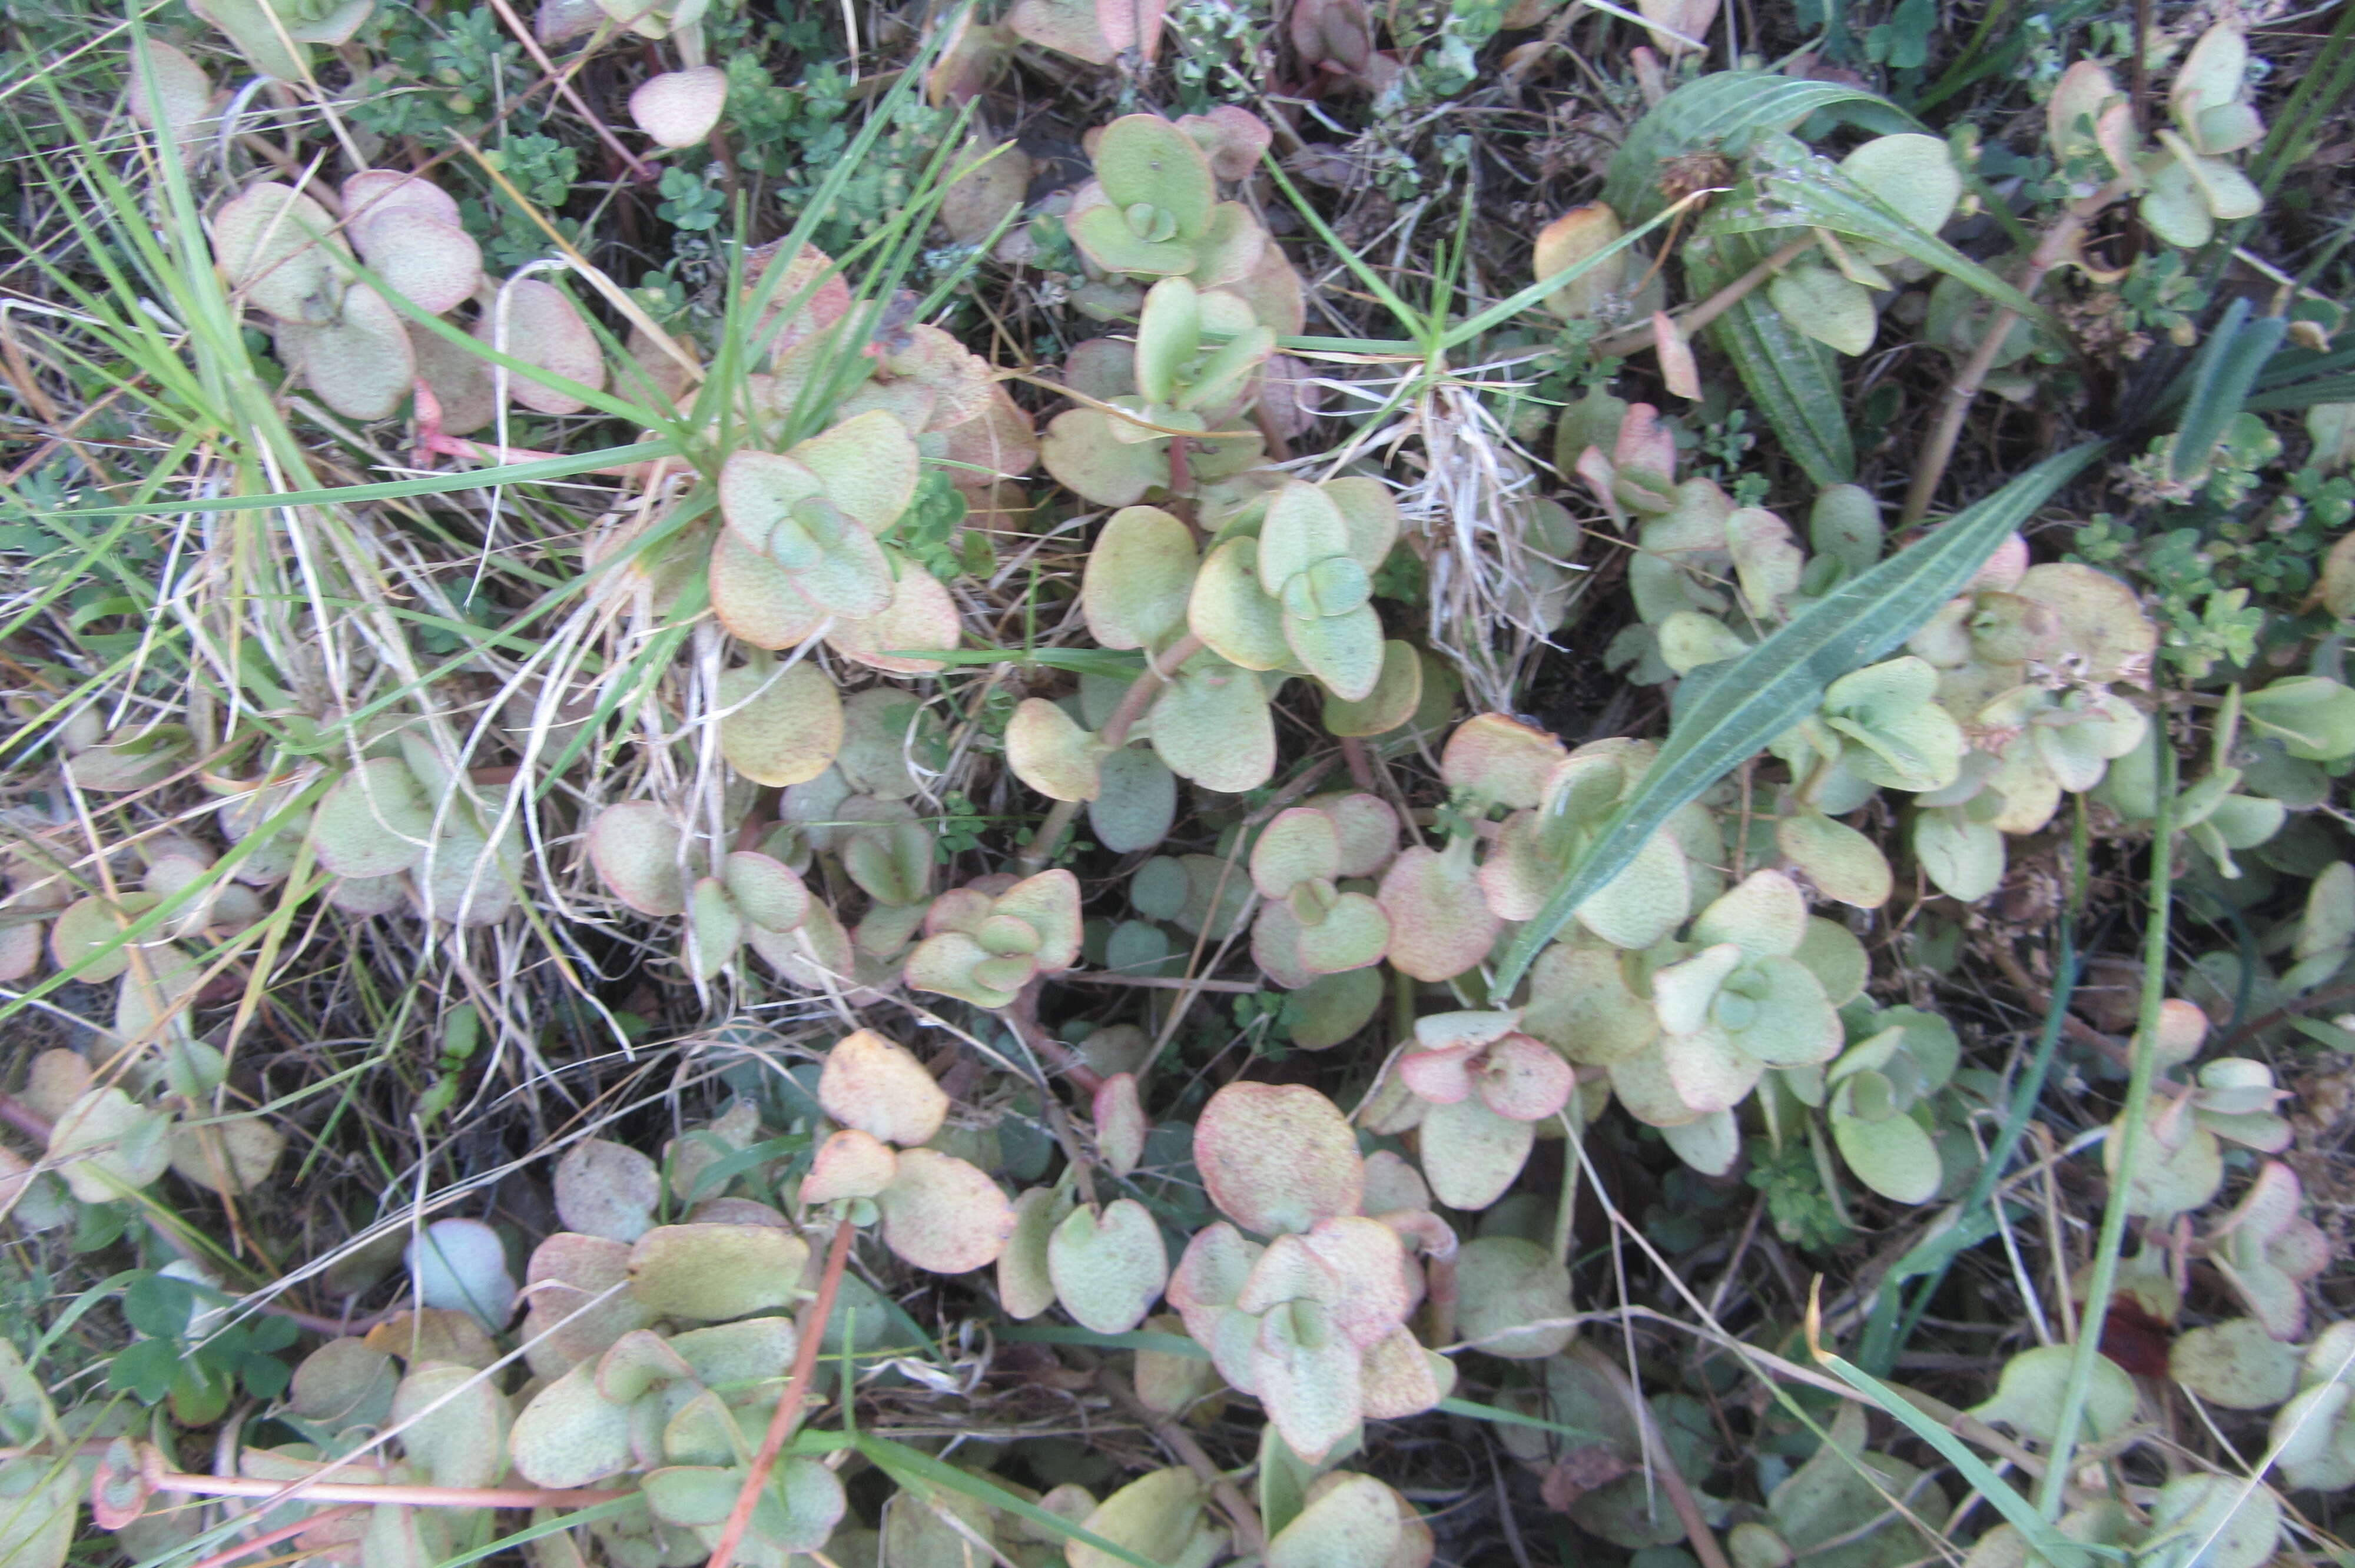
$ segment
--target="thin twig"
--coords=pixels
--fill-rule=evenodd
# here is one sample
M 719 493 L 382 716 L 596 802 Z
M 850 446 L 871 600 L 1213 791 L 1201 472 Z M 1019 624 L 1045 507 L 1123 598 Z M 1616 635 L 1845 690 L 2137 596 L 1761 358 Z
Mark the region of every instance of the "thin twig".
M 1095 1373 L 1096 1382 L 1129 1416 L 1142 1423 L 1206 1485 L 1235 1527 L 1236 1548 L 1241 1555 L 1263 1552 L 1268 1541 L 1263 1522 L 1245 1495 L 1224 1475 L 1182 1425 L 1146 1407 L 1124 1378 L 1112 1367 L 1098 1364 Z
M 1937 420 L 1920 457 L 1900 521 L 1900 527 L 1911 527 L 1923 520 L 1951 459 L 1966 418 L 2020 313 L 2006 305 L 1997 312 L 1985 335 L 1945 393 Z M 2069 258 L 2090 220 L 2126 189 L 2123 182 L 2116 182 L 2073 205 L 2046 234 L 2028 259 L 2017 285 L 2020 293 L 2032 297 L 2046 274 Z
M 1582 1340 L 1572 1346 L 1572 1353 L 1610 1383 L 1661 1460 L 1655 1473 L 1687 1532 L 1688 1543 L 1705 1568 L 1732 1568 L 1662 1436 L 1645 1400 L 1620 1367 L 1590 1342 Z
M 613 132 L 580 95 L 572 84 L 570 73 L 559 71 L 539 44 L 532 29 L 521 21 L 507 0 L 491 0 L 494 8 L 541 70 L 553 79 L 559 94 L 585 119 L 602 142 L 628 167 L 634 180 L 644 183 L 655 179 L 655 173 Z
M 1679 333 L 1688 337 L 1700 330 L 1818 243 L 1812 231 L 1804 237 L 1786 244 L 1704 301 L 1675 318 Z M 1653 328 L 1649 319 L 1596 341 L 1592 346 L 1596 355 L 1618 356 L 1638 349 L 1654 342 Z

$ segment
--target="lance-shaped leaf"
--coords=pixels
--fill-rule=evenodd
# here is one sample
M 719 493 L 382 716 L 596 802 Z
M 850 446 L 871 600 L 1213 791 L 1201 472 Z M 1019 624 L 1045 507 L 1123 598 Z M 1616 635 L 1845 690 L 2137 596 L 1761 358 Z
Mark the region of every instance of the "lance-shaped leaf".
M 1495 984 L 1496 994 L 1508 994 L 1540 950 L 1558 933 L 1580 904 L 1632 862 L 1645 839 L 1720 778 L 1813 710 L 1831 681 L 1897 647 L 1968 582 L 2001 541 L 2095 458 L 2100 449 L 2089 445 L 2048 459 L 1919 541 L 1815 602 L 1740 659 L 1713 668 L 1726 673 L 1705 680 L 1704 689 L 1687 698 L 1660 752 L 1568 878 L 1504 953 Z

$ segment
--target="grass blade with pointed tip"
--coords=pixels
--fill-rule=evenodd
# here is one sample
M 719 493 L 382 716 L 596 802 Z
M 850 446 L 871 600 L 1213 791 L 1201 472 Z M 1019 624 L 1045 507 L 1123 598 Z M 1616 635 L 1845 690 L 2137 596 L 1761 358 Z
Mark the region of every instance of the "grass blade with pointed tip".
M 1742 140 L 1760 132 L 1787 132 L 1820 111 L 1834 111 L 1880 132 L 1918 131 L 1921 125 L 1883 98 L 1856 86 L 1764 73 L 1720 72 L 1697 78 L 1666 97 L 1636 124 L 1609 166 L 1603 198 L 1627 224 L 1649 218 L 1667 199 L 1658 184 L 1659 165 L 1675 157 L 1699 150 L 1741 152 Z
M 2278 316 L 2250 322 L 2247 299 L 2235 299 L 2195 360 L 2184 411 L 2169 456 L 2169 478 L 2185 482 L 2203 473 L 2232 420 L 2242 411 L 2258 375 L 2278 347 L 2287 330 L 2287 321 Z
M 2091 443 L 2046 460 L 1947 523 L 1811 606 L 1737 660 L 1726 662 L 1724 674 L 1682 711 L 1633 796 L 1607 821 L 1593 846 L 1505 950 L 1493 985 L 1494 995 L 1508 996 L 1538 953 L 1569 921 L 1579 906 L 1632 863 L 1641 846 L 1672 814 L 1815 709 L 1830 681 L 1879 659 L 1900 645 L 1967 584 L 1998 544 L 2105 449 Z
M 2055 1568 L 2092 1568 L 2097 1558 L 2118 1559 L 2117 1550 L 2094 1547 L 2065 1538 L 2032 1504 L 1953 1434 L 1923 1414 L 1900 1394 L 1838 1356 L 1818 1350 L 1814 1359 L 1929 1445 L 1955 1467 L 1958 1475 L 2019 1531 L 2034 1551 Z
M 1081 1542 L 1139 1568 L 1163 1568 L 1160 1564 L 1028 1501 L 971 1472 L 958 1469 L 927 1454 L 895 1442 L 861 1433 L 852 1438 L 852 1446 L 903 1486 L 913 1480 L 959 1492 L 997 1510 L 1011 1512 L 1036 1525 L 1053 1531 L 1066 1541 Z

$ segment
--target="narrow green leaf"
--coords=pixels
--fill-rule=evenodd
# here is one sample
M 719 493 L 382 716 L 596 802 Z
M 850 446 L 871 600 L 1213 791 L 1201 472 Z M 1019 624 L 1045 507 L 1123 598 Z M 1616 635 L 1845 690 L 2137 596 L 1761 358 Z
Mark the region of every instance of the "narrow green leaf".
M 1637 789 L 1605 824 L 1593 847 L 1503 953 L 1492 991 L 1508 995 L 1538 954 L 1588 897 L 1630 864 L 1645 842 L 1683 806 L 1816 708 L 1830 681 L 1876 661 L 1904 641 L 1967 583 L 2000 542 L 2100 453 L 2102 445 L 2093 442 L 2046 460 L 1929 535 L 1818 600 L 1740 658 L 1724 663 L 1724 674 L 1679 711 L 1666 742 Z
M 1607 1441 L 1610 1434 L 1551 1421 L 1488 1404 L 1452 1397 L 1441 1401 L 1436 1408 L 1439 1412 L 1497 1424 L 1529 1426 L 1569 1437 L 1585 1445 Z
M 2193 381 L 2170 454 L 2169 477 L 2180 482 L 2202 473 L 2231 421 L 2242 411 L 2258 376 L 2286 335 L 2288 322 L 2277 316 L 2248 322 L 2249 302 L 2243 297 L 2233 301 L 2222 323 L 2211 333 L 2193 367 Z
M 1665 208 L 1640 226 L 1628 230 L 1619 239 L 1448 329 L 1442 338 L 1442 346 L 1449 349 L 1465 343 L 1538 303 L 1606 260 L 1619 254 L 1664 224 L 1693 198 Z
M 1967 1483 L 2024 1536 L 2032 1549 L 2056 1568 L 2091 1568 L 2097 1558 L 2119 1560 L 2125 1555 L 2115 1548 L 2094 1547 L 2065 1538 L 2032 1504 L 1951 1432 L 1931 1419 L 1907 1399 L 1839 1357 L 1819 1352 L 1817 1361 L 1941 1454 Z
M 1792 327 L 1763 290 L 1755 290 L 1706 328 L 1712 343 L 1731 358 L 1746 388 L 1780 439 L 1786 452 L 1818 486 L 1849 482 L 1856 473 L 1853 444 L 1842 405 L 1838 363 L 1833 350 Z M 1689 280 L 1696 292 L 1705 298 L 1763 260 L 1769 247 L 1758 237 L 1742 234 L 1701 235 L 1684 248 Z
M 1912 259 L 1958 280 L 2033 322 L 2049 322 L 2048 313 L 2017 287 L 1937 237 L 1923 230 L 1826 158 L 1790 135 L 1774 134 L 1758 138 L 1752 154 L 1749 171 L 1754 194 L 1748 199 L 1712 207 L 1704 227 L 1715 233 L 1777 233 L 1818 226 L 1843 236 L 1899 249 Z
M 679 450 L 674 441 L 655 440 L 575 455 L 381 483 L 193 501 L 175 496 L 139 505 L 62 510 L 49 515 L 67 518 L 240 512 L 291 506 L 332 506 L 560 480 L 607 467 L 616 467 L 676 455 Z
M 1080 1527 L 967 1471 L 958 1469 L 916 1449 L 863 1433 L 855 1437 L 854 1446 L 870 1460 L 905 1486 L 911 1478 L 966 1495 L 996 1510 L 1014 1513 L 1036 1525 L 1045 1526 L 1064 1539 L 1080 1542 L 1138 1568 L 1164 1568 L 1160 1564 Z
M 1603 198 L 1626 224 L 1650 219 L 1667 202 L 1658 184 L 1659 165 L 1670 159 L 1700 150 L 1742 153 L 1748 138 L 1764 132 L 1789 132 L 1815 114 L 1828 111 L 1883 133 L 1923 129 L 1913 119 L 1878 95 L 1853 86 L 1753 72 L 1717 72 L 1699 78 L 1668 95 L 1634 126 L 1609 166 Z

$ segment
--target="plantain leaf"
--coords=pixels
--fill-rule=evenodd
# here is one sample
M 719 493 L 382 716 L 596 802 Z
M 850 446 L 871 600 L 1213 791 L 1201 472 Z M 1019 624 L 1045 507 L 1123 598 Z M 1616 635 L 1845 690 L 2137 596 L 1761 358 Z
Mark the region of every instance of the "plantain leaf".
M 1714 233 L 1762 233 L 1819 226 L 1845 237 L 1890 247 L 1934 270 L 1948 274 L 2033 322 L 2049 323 L 2049 314 L 2019 289 L 1938 238 L 1923 230 L 1827 159 L 1793 136 L 1776 133 L 1756 138 L 1750 154 L 1746 199 L 1713 207 L 1704 228 Z
M 1606 822 L 1593 846 L 1503 952 L 1491 991 L 1497 998 L 1508 995 L 1538 952 L 1560 931 L 1582 904 L 1629 865 L 1650 835 L 1724 775 L 1815 710 L 1831 680 L 1873 662 L 1905 641 L 1966 585 L 2002 540 L 2102 451 L 2101 443 L 2090 443 L 2046 460 L 1927 535 L 1818 600 L 1743 655 L 1720 666 L 1724 673 L 1678 713 L 1669 736 L 1636 789 Z
M 1849 482 L 1854 476 L 1855 456 L 1840 398 L 1838 362 L 1832 350 L 1793 327 L 1762 290 L 1751 292 L 1708 327 L 1712 342 L 1732 359 L 1744 385 L 1791 456 L 1819 487 Z M 1704 299 L 1764 260 L 1767 244 L 1754 235 L 1703 233 L 1683 249 L 1689 281 L 1695 293 Z
M 1702 150 L 1740 154 L 1757 133 L 1788 132 L 1816 113 L 1828 111 L 1881 133 L 1921 130 L 1919 123 L 1879 96 L 1858 87 L 1756 72 L 1717 72 L 1699 78 L 1668 95 L 1633 127 L 1609 166 L 1603 199 L 1630 226 L 1647 220 L 1667 204 L 1658 182 L 1659 166 L 1670 159 Z

